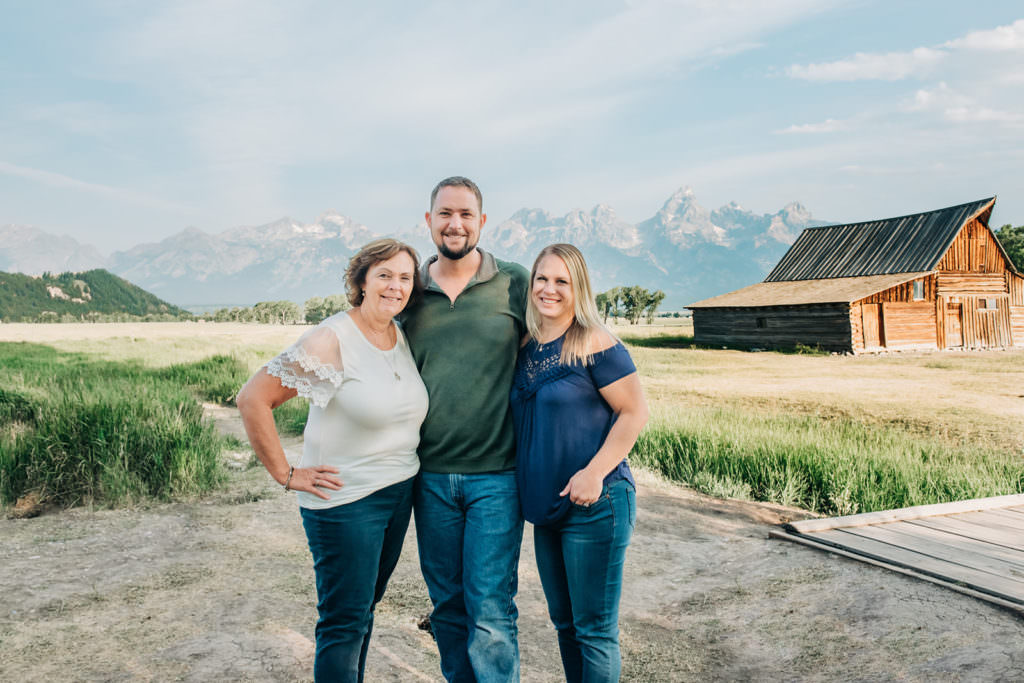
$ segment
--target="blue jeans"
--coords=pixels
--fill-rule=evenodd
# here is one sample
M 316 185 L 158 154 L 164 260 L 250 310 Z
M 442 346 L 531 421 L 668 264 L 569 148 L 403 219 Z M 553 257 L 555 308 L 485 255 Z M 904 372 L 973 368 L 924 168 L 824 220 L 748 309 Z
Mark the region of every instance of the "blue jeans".
M 518 613 L 514 600 L 518 587 L 518 564 L 524 524 L 521 514 L 514 471 L 479 474 L 448 474 L 420 472 L 415 489 L 415 515 L 421 568 L 434 609 L 429 619 L 440 654 L 442 674 L 451 683 L 482 683 L 519 681 L 519 658 L 516 621 Z
M 621 661 L 618 637 L 618 610 L 621 593 L 624 558 L 635 525 L 636 509 L 635 490 L 628 480 L 617 480 L 605 486 L 599 499 L 588 507 L 573 504 L 565 517 L 554 524 L 534 527 L 534 540 L 537 565 L 552 622 L 556 628 L 566 681 L 593 683 L 619 680 Z
M 314 561 L 319 618 L 316 628 L 316 647 L 314 675 L 316 681 L 362 682 L 372 628 L 374 607 L 383 596 L 388 581 L 398 562 L 411 513 L 413 477 L 350 503 L 324 509 L 300 508 L 303 524 Z

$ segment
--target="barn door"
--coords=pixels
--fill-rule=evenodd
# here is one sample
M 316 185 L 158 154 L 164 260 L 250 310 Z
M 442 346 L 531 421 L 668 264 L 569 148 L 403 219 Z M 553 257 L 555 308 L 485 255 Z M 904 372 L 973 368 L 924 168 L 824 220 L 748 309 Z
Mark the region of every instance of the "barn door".
M 881 348 L 882 344 L 880 332 L 880 308 L 879 304 L 862 304 L 862 325 L 864 341 L 864 349 L 869 350 Z
M 946 305 L 946 347 L 950 348 L 963 347 L 962 319 L 962 304 L 958 303 L 950 303 Z

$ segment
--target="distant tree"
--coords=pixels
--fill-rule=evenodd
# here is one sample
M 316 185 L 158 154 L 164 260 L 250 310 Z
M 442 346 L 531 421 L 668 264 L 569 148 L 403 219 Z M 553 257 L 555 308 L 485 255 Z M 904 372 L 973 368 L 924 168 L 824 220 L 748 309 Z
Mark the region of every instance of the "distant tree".
M 654 319 L 657 308 L 664 299 L 666 295 L 662 290 L 657 290 L 654 292 L 649 294 L 648 301 L 645 311 L 648 324 L 653 324 Z
M 1024 225 L 1014 227 L 1009 224 L 1004 225 L 995 233 L 1010 259 L 1018 270 L 1024 272 Z
M 595 295 L 595 302 L 598 310 L 606 324 L 608 317 L 611 307 L 607 292 L 603 292 Z
M 323 298 L 315 296 L 306 300 L 303 305 L 303 310 L 305 322 L 312 324 L 317 324 L 324 319 L 322 311 L 323 307 Z
M 624 315 L 622 307 L 622 287 L 614 287 L 595 296 L 595 302 L 603 318 L 603 321 L 607 323 L 608 317 L 616 318 Z
M 305 322 L 312 324 L 316 324 L 340 311 L 347 310 L 350 306 L 346 296 L 339 294 L 334 294 L 323 298 L 319 297 L 312 297 L 306 301 L 303 307 Z
M 293 302 L 285 300 L 260 302 L 251 309 L 251 321 L 260 323 L 289 324 L 302 321 L 302 316 L 298 305 Z
M 644 313 L 650 301 L 651 293 L 638 285 L 634 285 L 621 288 L 621 297 L 623 312 L 627 320 L 633 325 L 637 324 L 640 318 Z

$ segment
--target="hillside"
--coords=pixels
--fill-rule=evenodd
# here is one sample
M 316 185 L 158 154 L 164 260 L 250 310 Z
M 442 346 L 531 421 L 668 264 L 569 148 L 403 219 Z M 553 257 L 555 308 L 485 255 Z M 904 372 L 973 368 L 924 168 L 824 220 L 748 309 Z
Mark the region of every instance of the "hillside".
M 143 317 L 149 315 L 188 315 L 187 311 L 166 302 L 125 280 L 101 268 L 77 273 L 67 272 L 56 275 L 46 273 L 37 277 L 15 273 L 0 272 L 0 320 L 7 322 L 39 320 L 41 315 L 56 320 L 69 316 L 79 319 L 89 319 L 101 315 L 123 315 Z

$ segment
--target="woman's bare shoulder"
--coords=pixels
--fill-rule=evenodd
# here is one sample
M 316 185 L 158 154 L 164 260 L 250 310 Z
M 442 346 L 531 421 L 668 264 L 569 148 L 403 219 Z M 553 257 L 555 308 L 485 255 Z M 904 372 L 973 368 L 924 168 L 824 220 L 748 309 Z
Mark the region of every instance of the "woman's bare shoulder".
M 588 349 L 588 354 L 596 354 L 606 350 L 618 344 L 619 340 L 607 330 L 602 328 L 599 328 L 592 331 L 589 336 Z

